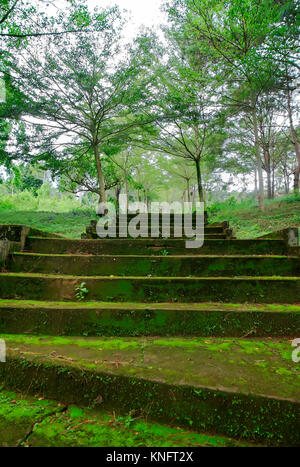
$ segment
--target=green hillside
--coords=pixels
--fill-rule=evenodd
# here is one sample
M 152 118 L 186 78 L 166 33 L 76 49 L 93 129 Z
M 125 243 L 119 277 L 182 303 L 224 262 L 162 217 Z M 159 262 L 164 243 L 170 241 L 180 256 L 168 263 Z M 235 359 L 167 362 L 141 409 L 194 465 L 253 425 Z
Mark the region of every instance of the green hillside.
M 293 195 L 291 196 L 277 199 L 270 202 L 266 202 L 265 211 L 261 212 L 258 207 L 247 202 L 239 203 L 223 202 L 225 203 L 217 203 L 208 208 L 209 212 L 209 222 L 212 223 L 226 220 L 230 222 L 230 226 L 234 229 L 237 238 L 254 238 L 276 230 L 280 230 L 290 227 L 300 227 L 300 198 Z M 53 233 L 61 234 L 70 238 L 80 238 L 86 227 L 95 216 L 93 210 L 75 210 L 67 213 L 45 212 L 17 211 L 0 210 L 0 224 L 19 224 L 26 225 Z

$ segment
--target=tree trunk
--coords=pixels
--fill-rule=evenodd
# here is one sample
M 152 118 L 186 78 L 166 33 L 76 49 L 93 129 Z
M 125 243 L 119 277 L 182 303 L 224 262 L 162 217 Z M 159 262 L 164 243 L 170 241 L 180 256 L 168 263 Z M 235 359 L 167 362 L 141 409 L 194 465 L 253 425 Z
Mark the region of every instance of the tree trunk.
M 255 183 L 255 197 L 257 197 L 258 193 L 258 183 L 257 176 L 257 172 L 256 167 L 254 171 Z
M 269 200 L 272 199 L 272 191 L 271 170 L 271 158 L 269 148 L 267 143 L 265 139 L 265 136 L 263 127 L 263 123 L 260 119 L 259 126 L 261 137 L 261 142 L 263 151 L 264 159 L 265 170 L 267 174 L 267 196 Z
M 202 176 L 201 172 L 200 161 L 199 159 L 195 159 L 195 160 L 197 175 L 198 190 L 199 198 L 200 202 L 203 203 L 204 201 L 204 194 L 202 180 Z
M 190 180 L 188 179 L 186 179 L 187 187 L 187 199 L 189 203 L 191 202 L 191 198 L 190 185 Z
M 276 198 L 275 197 L 275 167 L 274 160 L 273 158 L 272 173 L 272 193 L 271 191 L 272 199 Z
M 271 172 L 271 168 L 269 164 L 267 167 L 267 197 L 269 200 L 272 199 L 272 183 Z
M 262 163 L 260 153 L 260 147 L 257 118 L 255 107 L 253 105 L 252 113 L 253 121 L 253 125 L 255 140 L 256 159 L 257 163 L 258 178 L 259 188 L 258 194 L 259 206 L 261 211 L 264 211 L 264 185 L 263 174 Z
M 106 194 L 105 185 L 102 167 L 100 157 L 98 144 L 95 144 L 94 149 L 94 153 L 97 171 L 99 187 L 100 195 L 100 203 L 106 203 L 107 201 Z
M 120 211 L 120 207 L 119 198 L 121 191 L 121 186 L 118 185 L 115 190 L 116 196 L 116 202 L 117 212 L 119 213 Z
M 185 200 L 186 190 L 184 190 L 182 196 L 182 212 L 184 212 Z
M 300 174 L 298 168 L 299 167 L 296 167 L 294 173 L 294 191 L 295 193 L 299 192 L 299 178 Z
M 125 212 L 128 213 L 128 184 L 127 171 L 124 171 L 125 181 L 125 193 L 126 199 Z
M 299 188 L 300 166 L 300 147 L 297 138 L 296 132 L 294 127 L 292 114 L 291 103 L 291 92 L 289 86 L 289 82 L 288 84 L 287 95 L 288 113 L 290 125 L 290 131 L 292 142 L 294 146 L 296 155 L 296 166 L 294 174 L 294 188 L 295 192 L 299 192 Z

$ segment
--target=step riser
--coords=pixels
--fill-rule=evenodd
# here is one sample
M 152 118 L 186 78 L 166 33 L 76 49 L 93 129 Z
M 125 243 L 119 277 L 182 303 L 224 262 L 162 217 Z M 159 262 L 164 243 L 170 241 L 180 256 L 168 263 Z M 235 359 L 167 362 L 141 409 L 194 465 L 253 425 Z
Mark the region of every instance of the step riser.
M 79 279 L 60 277 L 55 278 L 47 277 L 32 277 L 12 276 L 1 275 L 0 280 L 0 296 L 5 299 L 49 300 L 64 301 L 75 301 L 75 289 L 84 281 L 89 292 L 86 298 L 90 301 L 115 302 L 125 302 L 156 303 L 169 302 L 194 303 L 217 302 L 240 303 L 279 303 L 294 304 L 299 302 L 300 292 L 300 279 L 289 280 L 285 279 L 276 280 L 266 279 L 236 279 L 232 280 L 219 278 L 213 279 L 157 279 L 117 278 L 113 279 L 97 278 L 77 278 Z
M 262 396 L 254 396 L 239 394 L 233 394 L 219 390 L 200 389 L 185 385 L 176 386 L 158 382 L 149 381 L 133 376 L 129 378 L 124 376 L 72 368 L 66 364 L 46 364 L 23 359 L 19 360 L 9 356 L 7 363 L 0 365 L 0 377 L 6 389 L 21 391 L 31 395 L 39 394 L 45 397 L 83 406 L 91 406 L 101 397 L 101 408 L 108 411 L 118 410 L 127 415 L 130 411 L 144 409 L 150 419 L 170 423 L 176 423 L 176 426 L 191 427 L 196 430 L 203 430 L 238 438 L 245 438 L 272 445 L 295 445 L 299 443 L 298 435 L 297 414 L 299 414 L 299 404 L 287 401 L 267 398 Z
M 300 327 L 300 313 L 284 311 L 284 306 L 282 312 L 245 312 L 181 310 L 139 310 L 134 308 L 126 310 L 106 309 L 47 309 L 43 308 L 29 309 L 0 308 L 0 333 L 7 334 L 26 334 L 60 336 L 119 337 L 166 336 L 232 337 L 254 336 L 259 337 L 289 337 L 294 338 L 297 334 Z
M 138 224 L 135 223 L 130 225 L 138 226 L 143 225 L 143 227 L 151 229 L 152 226 L 157 226 L 162 227 L 171 226 L 172 229 L 175 226 L 182 226 L 183 229 L 185 225 L 189 226 L 191 225 L 194 227 L 198 225 L 203 225 L 200 223 L 197 224 L 194 219 L 191 223 L 189 218 L 186 223 L 180 220 L 174 224 L 174 219 L 170 219 L 170 221 L 166 220 L 162 221 L 161 218 L 158 223 L 156 221 L 155 223 L 148 221 L 148 223 Z M 224 230 L 229 228 L 229 224 L 226 223 L 222 224 L 204 224 L 204 230 L 213 232 L 220 233 L 224 232 Z M 131 221 L 121 220 L 120 223 L 118 219 L 115 223 L 108 224 L 110 223 L 103 224 L 107 226 L 110 225 L 115 226 L 113 225 L 125 227 L 129 225 Z M 102 224 L 94 224 L 87 227 L 96 230 L 97 225 L 104 225 Z
M 166 238 L 175 239 L 181 239 L 190 240 L 190 237 L 186 237 L 185 235 L 175 236 L 173 232 L 168 233 L 168 232 L 156 234 L 155 235 L 148 232 L 142 232 L 139 237 L 150 240 L 154 238 L 162 239 Z M 227 239 L 227 235 L 225 234 L 206 234 L 205 232 L 205 237 L 204 235 L 205 240 L 223 240 Z M 95 240 L 99 240 L 99 236 L 96 234 L 89 234 L 91 239 Z M 126 237 L 130 239 L 135 239 L 135 237 L 128 234 Z M 118 238 L 117 236 L 114 240 L 118 241 L 121 238 L 117 232 Z M 103 239 L 107 241 L 107 238 Z
M 287 247 L 284 241 L 280 240 L 275 240 L 271 241 L 265 240 L 205 240 L 203 247 L 196 249 L 187 249 L 185 240 L 145 240 L 137 239 L 133 240 L 123 239 L 112 240 L 108 239 L 100 240 L 65 240 L 43 239 L 27 238 L 26 251 L 48 254 L 78 254 L 82 253 L 98 255 L 156 255 L 161 256 L 165 250 L 171 255 L 267 255 L 287 255 Z
M 9 270 L 15 272 L 43 273 L 88 276 L 149 276 L 186 277 L 190 276 L 199 277 L 262 276 L 284 276 L 291 277 L 300 276 L 300 258 L 272 258 L 268 257 L 254 258 L 241 258 L 227 257 L 213 258 L 209 257 L 179 258 L 162 257 L 158 258 L 116 257 L 90 257 L 42 256 L 18 255 L 12 256 L 9 266 Z
M 166 233 L 163 235 L 161 234 L 151 235 L 151 233 L 145 233 L 141 234 L 141 238 L 148 240 L 152 240 L 156 238 L 163 240 L 164 239 L 168 239 L 191 240 L 191 238 L 184 235 L 182 235 L 175 237 L 173 233 L 171 232 L 170 234 Z M 224 234 L 208 234 L 210 235 L 205 234 L 204 238 L 206 241 L 209 240 L 226 240 L 228 235 Z M 99 240 L 99 236 L 96 234 L 92 234 L 94 235 L 89 234 L 89 238 L 87 239 Z M 126 238 L 134 240 L 137 239 L 133 236 L 127 234 Z M 118 236 L 118 237 L 114 238 L 115 242 L 123 238 Z M 105 238 L 101 240 L 111 240 L 111 238 L 107 239 L 108 238 Z
M 204 233 L 207 234 L 224 234 L 226 229 L 223 228 L 225 227 L 209 227 L 205 226 L 204 229 Z M 172 223 L 168 224 L 159 224 L 159 230 L 161 233 L 163 226 L 167 231 L 170 226 L 171 233 L 174 229 L 174 225 L 175 224 Z M 116 223 L 117 229 L 118 232 L 120 226 L 122 227 L 122 231 L 125 230 L 128 225 L 129 224 L 122 224 Z M 149 228 L 145 228 L 145 231 L 151 233 L 151 226 L 147 227 Z M 182 224 L 182 230 L 184 233 L 184 224 Z M 196 224 L 192 224 L 192 225 L 194 229 L 196 228 Z M 96 229 L 93 229 L 95 233 L 96 233 Z
M 161 213 L 158 215 L 154 213 L 148 214 L 140 213 L 139 218 L 150 223 L 155 215 L 156 220 L 158 216 L 160 222 L 170 219 L 171 222 L 177 221 L 178 222 L 182 222 L 183 219 L 183 214 L 176 214 L 172 213 L 168 214 L 167 213 L 163 214 Z M 120 214 L 116 216 L 117 223 L 118 221 L 126 223 L 130 222 L 134 219 L 137 219 L 137 214 L 131 214 L 123 215 L 125 214 Z M 207 221 L 207 215 L 205 212 L 204 219 L 205 217 L 205 222 L 207 226 L 221 226 L 228 225 L 227 220 L 221 223 L 207 224 L 206 219 Z M 188 220 L 192 219 L 195 223 L 196 219 L 196 214 L 189 214 L 184 214 Z M 101 219 L 99 216 L 98 221 Z

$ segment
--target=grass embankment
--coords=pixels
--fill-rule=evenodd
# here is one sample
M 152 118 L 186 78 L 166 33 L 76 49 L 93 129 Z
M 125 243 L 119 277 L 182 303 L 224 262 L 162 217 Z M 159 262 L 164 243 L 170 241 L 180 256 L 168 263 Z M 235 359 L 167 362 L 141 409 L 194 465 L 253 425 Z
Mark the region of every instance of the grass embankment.
M 229 200 L 223 203 L 217 203 L 209 208 L 209 222 L 221 222 L 227 220 L 235 231 L 237 238 L 245 239 L 258 237 L 269 233 L 276 230 L 284 229 L 290 227 L 300 227 L 300 196 L 289 195 L 289 196 L 270 201 L 266 201 L 265 211 L 261 212 L 257 206 L 251 202 L 233 203 Z M 70 238 L 79 238 L 89 224 L 91 220 L 96 218 L 93 210 L 76 210 L 69 212 L 46 212 L 3 210 L 0 209 L 0 224 L 18 224 L 27 225 L 35 228 L 53 233 L 58 233 Z
M 86 226 L 90 224 L 91 220 L 96 218 L 94 212 L 92 211 L 75 210 L 71 212 L 58 213 L 54 212 L 42 212 L 26 211 L 0 210 L 0 224 L 16 224 L 30 226 L 47 232 L 60 234 L 70 238 L 80 238 L 81 234 L 85 232 Z
M 230 222 L 230 226 L 234 229 L 236 237 L 242 239 L 253 238 L 265 235 L 271 232 L 292 227 L 296 227 L 300 228 L 300 196 L 287 196 L 289 197 L 280 198 L 270 201 L 266 201 L 264 212 L 261 212 L 257 206 L 244 204 L 237 204 L 230 206 L 226 203 L 220 204 L 215 212 L 212 207 L 209 217 L 209 222 L 220 222 L 225 220 Z

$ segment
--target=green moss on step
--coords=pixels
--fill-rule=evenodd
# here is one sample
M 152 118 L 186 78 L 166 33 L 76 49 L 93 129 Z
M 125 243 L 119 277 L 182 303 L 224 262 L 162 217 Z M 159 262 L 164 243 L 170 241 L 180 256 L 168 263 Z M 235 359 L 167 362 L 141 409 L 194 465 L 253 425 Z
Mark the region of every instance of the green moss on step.
M 166 446 L 170 447 L 191 446 L 249 446 L 244 442 L 240 442 L 233 439 L 186 431 L 178 428 L 146 422 L 142 413 L 130 413 L 124 416 L 109 414 L 103 411 L 89 410 L 74 406 L 68 407 L 61 403 L 42 399 L 38 396 L 33 398 L 12 392 L 0 391 L 0 446 L 13 447 L 17 446 L 40 447 L 133 447 L 144 446 L 157 447 Z

